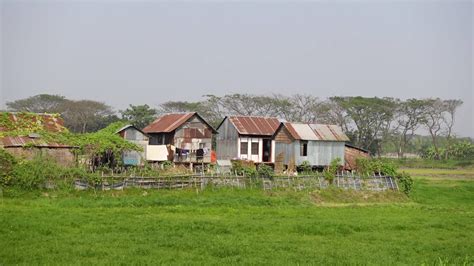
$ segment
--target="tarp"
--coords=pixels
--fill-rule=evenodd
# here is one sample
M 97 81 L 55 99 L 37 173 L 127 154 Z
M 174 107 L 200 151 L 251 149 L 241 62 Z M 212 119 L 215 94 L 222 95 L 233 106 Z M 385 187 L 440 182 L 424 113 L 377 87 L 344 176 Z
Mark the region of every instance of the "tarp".
M 146 151 L 146 159 L 149 161 L 164 161 L 168 160 L 168 150 L 166 145 L 148 145 Z

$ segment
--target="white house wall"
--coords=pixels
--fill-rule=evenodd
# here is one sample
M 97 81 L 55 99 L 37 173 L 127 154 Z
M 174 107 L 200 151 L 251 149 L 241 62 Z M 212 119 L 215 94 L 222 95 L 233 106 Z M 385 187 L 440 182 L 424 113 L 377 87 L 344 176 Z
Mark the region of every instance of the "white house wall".
M 238 140 L 238 147 L 237 145 L 238 152 L 237 157 L 243 160 L 251 160 L 257 163 L 259 163 L 263 162 L 263 138 L 245 137 L 240 137 Z M 251 152 L 251 147 L 252 143 L 258 143 L 258 154 L 256 155 L 252 155 Z M 275 144 L 273 140 L 272 139 L 271 146 L 271 158 L 270 162 L 274 162 L 275 150 Z M 246 154 L 242 154 L 241 149 L 241 142 L 247 142 L 248 147 L 247 150 L 248 151 Z

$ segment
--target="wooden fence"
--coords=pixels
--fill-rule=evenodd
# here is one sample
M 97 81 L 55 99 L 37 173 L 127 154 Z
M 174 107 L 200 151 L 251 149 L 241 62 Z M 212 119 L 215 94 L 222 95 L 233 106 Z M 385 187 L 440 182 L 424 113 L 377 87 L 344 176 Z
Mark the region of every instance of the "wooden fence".
M 102 184 L 94 186 L 82 180 L 75 180 L 75 187 L 78 189 L 100 189 L 104 190 L 115 189 L 119 190 L 130 187 L 135 187 L 149 189 L 180 189 L 191 188 L 203 190 L 207 187 L 228 187 L 241 189 L 250 188 L 257 188 L 265 190 L 284 189 L 304 190 L 307 189 L 325 189 L 331 185 L 335 187 L 343 189 L 379 191 L 392 190 L 399 190 L 396 179 L 389 176 L 380 175 L 374 175 L 366 177 L 362 177 L 349 172 L 338 174 L 331 184 L 322 176 L 299 176 L 295 177 L 281 176 L 275 177 L 271 179 L 267 178 L 251 178 L 240 176 L 215 176 L 193 175 L 186 175 L 162 177 L 139 177 L 135 176 L 131 177 L 104 176 Z

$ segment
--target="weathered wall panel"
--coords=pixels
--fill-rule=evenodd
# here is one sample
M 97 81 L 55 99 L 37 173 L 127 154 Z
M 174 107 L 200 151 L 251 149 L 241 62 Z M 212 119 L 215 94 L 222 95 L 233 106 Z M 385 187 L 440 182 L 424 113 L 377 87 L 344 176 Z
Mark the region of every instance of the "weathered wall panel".
M 292 142 L 293 140 L 293 139 L 288 131 L 285 127 L 282 127 L 281 130 L 279 130 L 275 136 L 275 142 L 282 142 L 288 144 Z
M 308 150 L 307 152 L 308 156 L 300 156 L 300 141 L 294 141 L 293 146 L 295 157 L 295 161 L 297 165 L 301 164 L 304 161 L 309 161 L 311 165 L 318 166 L 324 166 L 329 165 L 332 160 L 337 158 L 341 158 L 341 165 L 344 165 L 345 143 L 343 142 L 321 141 L 308 141 Z
M 31 147 L 33 148 L 13 147 L 5 147 L 4 149 L 8 152 L 16 157 L 24 158 L 25 159 L 30 160 L 39 155 L 47 156 L 60 165 L 65 166 L 70 166 L 74 165 L 75 161 L 75 157 L 71 149 L 65 148 L 39 148 Z
M 216 137 L 216 143 L 217 147 L 216 148 L 217 158 L 220 160 L 229 160 L 237 158 L 238 154 L 238 140 L 239 136 L 237 131 L 233 124 L 229 122 L 229 119 L 226 119 L 220 127 L 219 127 L 217 136 Z
M 278 158 L 279 158 L 279 156 L 283 155 L 283 161 L 282 161 L 284 165 L 288 165 L 291 160 L 295 158 L 294 144 L 292 143 L 275 142 L 275 157 Z
M 345 146 L 345 167 L 343 167 L 347 170 L 352 170 L 356 169 L 356 160 L 359 158 L 370 158 L 370 156 L 369 152 L 363 150 L 348 146 Z

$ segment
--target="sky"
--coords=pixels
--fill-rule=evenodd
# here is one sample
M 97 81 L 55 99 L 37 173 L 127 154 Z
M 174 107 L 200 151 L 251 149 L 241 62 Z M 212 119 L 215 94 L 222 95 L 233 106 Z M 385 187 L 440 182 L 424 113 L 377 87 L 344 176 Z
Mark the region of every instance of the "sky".
M 244 1 L 185 2 L 167 1 L 118 1 L 102 0 L 92 1 L 0 0 L 0 109 L 5 107 L 6 102 L 42 93 L 59 94 L 72 99 L 90 99 L 105 102 L 117 110 L 126 108 L 130 104 L 148 104 L 155 107 L 168 100 L 196 101 L 206 94 L 222 95 L 230 93 L 271 94 L 310 94 L 320 97 L 340 96 L 395 97 L 403 99 L 433 97 L 462 99 L 464 103 L 458 112 L 455 132 L 461 136 L 474 136 L 473 22 L 474 5 L 472 1 L 396 1 Z

